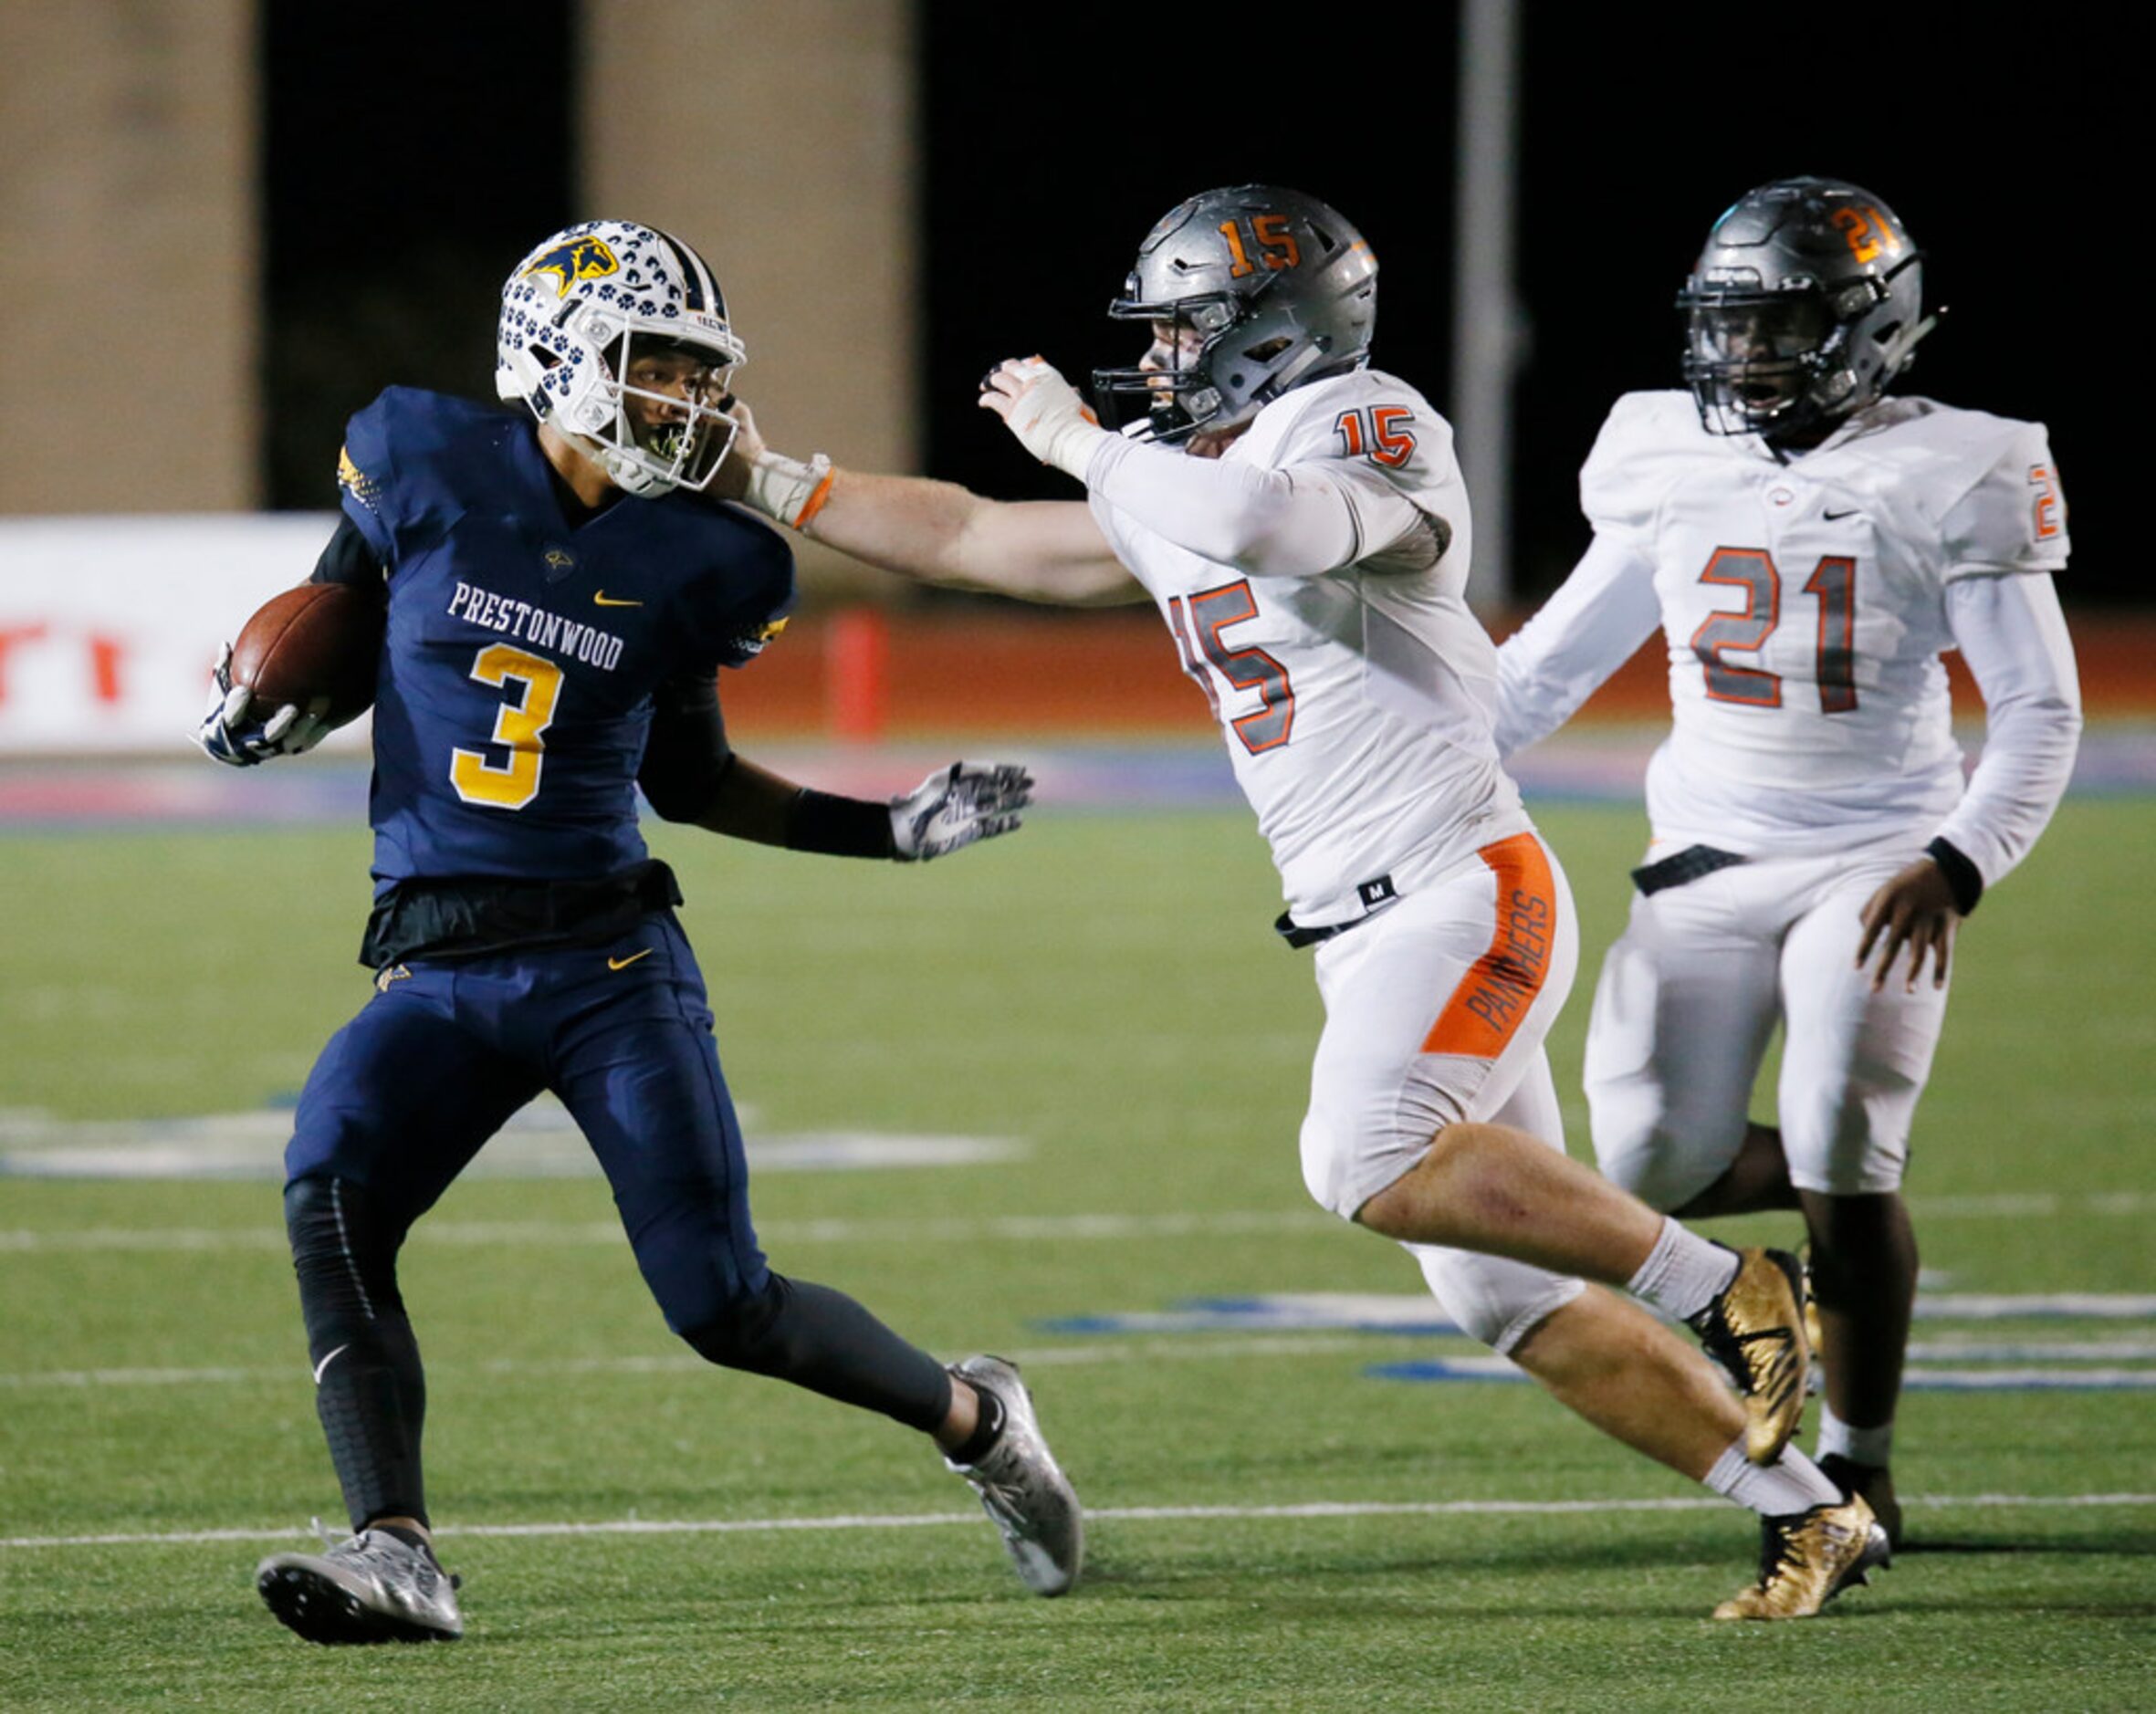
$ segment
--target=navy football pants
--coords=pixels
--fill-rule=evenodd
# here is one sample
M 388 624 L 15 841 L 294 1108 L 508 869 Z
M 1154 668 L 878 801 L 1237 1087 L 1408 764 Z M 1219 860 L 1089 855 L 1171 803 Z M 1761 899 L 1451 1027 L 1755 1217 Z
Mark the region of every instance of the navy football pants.
M 611 946 L 564 948 L 405 966 L 325 1048 L 303 1093 L 288 1156 L 287 1209 L 317 1386 L 317 1404 L 355 1529 L 378 1517 L 427 1518 L 419 1450 L 425 1407 L 424 1370 L 393 1273 L 403 1236 L 501 1124 L 542 1089 L 551 1089 L 577 1119 L 606 1173 L 641 1270 L 672 1328 L 711 1362 L 789 1381 L 927 1431 L 945 1419 L 952 1392 L 944 1368 L 843 1293 L 769 1270 L 750 1228 L 742 1138 L 717 1057 L 705 988 L 692 953 L 671 914 L 655 914 Z
M 674 1332 L 704 1329 L 766 1290 L 769 1275 L 751 1227 L 741 1134 L 717 1059 L 706 989 L 693 953 L 671 913 L 660 913 L 610 946 L 554 948 L 409 965 L 410 975 L 391 981 L 323 1050 L 302 1095 L 287 1158 L 288 1179 L 327 1176 L 362 1186 L 399 1235 L 436 1200 L 492 1134 L 544 1088 L 553 1090 L 585 1134 L 609 1182 L 641 1270 Z

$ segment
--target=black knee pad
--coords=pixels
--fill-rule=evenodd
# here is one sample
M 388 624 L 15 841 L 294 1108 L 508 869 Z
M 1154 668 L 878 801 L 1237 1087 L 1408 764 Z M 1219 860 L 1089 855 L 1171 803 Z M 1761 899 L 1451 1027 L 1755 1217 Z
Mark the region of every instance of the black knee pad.
M 288 1231 L 311 1343 L 316 1335 L 318 1319 L 342 1322 L 354 1316 L 366 1321 L 403 1312 L 395 1280 L 395 1259 L 409 1223 L 382 1210 L 364 1186 L 335 1177 L 305 1176 L 288 1185 L 284 1200 Z
M 685 1331 L 680 1336 L 700 1355 L 717 1365 L 759 1373 L 784 1372 L 786 1357 L 770 1350 L 772 1332 L 790 1296 L 790 1283 L 774 1272 L 762 1294 L 728 1304 L 721 1316 L 703 1325 Z

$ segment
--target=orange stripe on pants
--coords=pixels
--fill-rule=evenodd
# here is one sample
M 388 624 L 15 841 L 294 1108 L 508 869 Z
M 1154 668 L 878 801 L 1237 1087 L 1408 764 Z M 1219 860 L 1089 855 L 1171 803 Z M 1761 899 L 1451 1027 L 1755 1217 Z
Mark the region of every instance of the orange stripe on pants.
M 1491 942 L 1454 992 L 1423 1043 L 1423 1051 L 1494 1060 L 1501 1054 L 1544 988 L 1556 922 L 1556 899 L 1546 853 L 1535 833 L 1520 833 L 1482 849 L 1477 853 L 1496 876 L 1496 918 Z

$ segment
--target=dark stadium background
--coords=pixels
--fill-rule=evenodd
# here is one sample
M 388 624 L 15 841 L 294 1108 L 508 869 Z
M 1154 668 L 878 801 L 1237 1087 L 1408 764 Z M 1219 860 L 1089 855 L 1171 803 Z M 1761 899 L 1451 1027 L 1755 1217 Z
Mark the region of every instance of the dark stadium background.
M 2147 391 L 2130 254 L 2141 211 L 2111 140 L 2133 104 L 2119 41 L 2086 13 L 1955 9 L 1881 18 L 1875 10 L 1584 6 L 1545 1 L 1523 7 L 1519 137 L 1519 282 L 1529 342 L 1515 399 L 1513 575 L 1523 597 L 1554 585 L 1583 542 L 1573 477 L 1607 403 L 1620 390 L 1671 384 L 1676 347 L 1671 297 L 1711 218 L 1752 183 L 1802 170 L 1855 178 L 1890 202 L 1931 256 L 1928 297 L 1953 312 L 1924 350 L 1911 384 L 1947 402 L 2048 422 L 2074 514 L 2073 601 L 2144 601 L 2123 546 L 2124 460 L 2140 437 L 2120 403 Z M 1456 7 L 1266 11 L 998 5 L 926 0 L 921 7 L 925 458 L 928 470 L 1003 495 L 1065 492 L 989 428 L 972 402 L 975 379 L 998 357 L 1040 350 L 1074 375 L 1135 352 L 1101 315 L 1150 222 L 1183 193 L 1216 183 L 1275 179 L 1326 197 L 1361 227 L 1382 260 L 1379 361 L 1445 405 L 1450 381 Z M 278 508 L 328 506 L 324 455 L 348 413 L 389 380 L 487 393 L 494 296 L 506 267 L 537 235 L 582 215 L 573 128 L 577 14 L 568 0 L 447 7 L 388 0 L 365 14 L 277 3 L 263 8 L 268 493 Z

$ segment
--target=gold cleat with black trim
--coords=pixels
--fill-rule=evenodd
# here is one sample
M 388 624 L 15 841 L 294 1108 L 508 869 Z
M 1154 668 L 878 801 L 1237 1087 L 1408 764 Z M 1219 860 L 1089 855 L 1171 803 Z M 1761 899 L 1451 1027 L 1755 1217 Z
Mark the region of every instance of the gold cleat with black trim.
M 1715 1620 L 1779 1621 L 1813 1616 L 1847 1586 L 1868 1583 L 1868 1572 L 1889 1562 L 1890 1551 L 1885 1532 L 1863 1498 L 1853 1495 L 1843 1502 L 1815 1507 L 1804 1512 L 1762 1519 L 1763 1542 L 1759 1579 L 1717 1607 L 1712 1615 Z
M 1773 1465 L 1795 1431 L 1805 1402 L 1810 1353 L 1804 1316 L 1804 1292 L 1800 1267 L 1795 1256 L 1778 1249 L 1748 1249 L 1738 1251 L 1739 1269 L 1724 1291 L 1689 1322 L 1710 1355 L 1731 1374 L 1746 1403 L 1746 1456 L 1756 1465 Z

